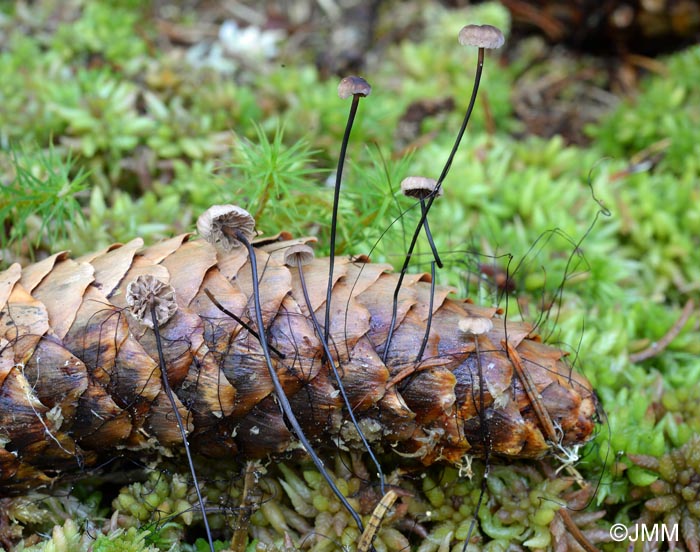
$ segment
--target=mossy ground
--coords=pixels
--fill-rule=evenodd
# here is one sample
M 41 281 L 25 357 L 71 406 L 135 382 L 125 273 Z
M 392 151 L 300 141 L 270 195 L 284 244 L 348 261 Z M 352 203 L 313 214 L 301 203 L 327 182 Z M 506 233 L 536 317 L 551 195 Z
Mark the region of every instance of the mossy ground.
M 515 89 L 522 85 L 522 72 L 544 49 L 533 39 L 509 48 L 506 64 L 489 55 L 475 116 L 431 217 L 432 230 L 447 265 L 438 281 L 455 285 L 478 302 L 506 301 L 483 277 L 488 270 L 509 268 L 515 291 L 509 301 L 509 314 L 541 322 L 540 329 L 550 342 L 570 348 L 576 365 L 592 380 L 608 416 L 596 439 L 583 450 L 577 470 L 597 487 L 587 509 L 604 514 L 580 522 L 594 535 L 614 522 L 630 523 L 641 516 L 658 475 L 628 455 L 662 456 L 686 444 L 700 426 L 697 392 L 700 376 L 698 317 L 696 310 L 680 325 L 682 307 L 700 292 L 700 73 L 700 48 L 692 48 L 668 58 L 665 75 L 648 77 L 637 94 L 585 130 L 592 141 L 586 146 L 568 146 L 561 137 L 537 138 L 514 116 Z M 193 228 L 193 219 L 213 202 L 235 202 L 255 214 L 261 231 L 318 235 L 321 251 L 327 246 L 332 192 L 326 184 L 333 171 L 348 106 L 335 95 L 336 79 L 321 77 L 307 50 L 292 48 L 286 32 L 250 28 L 217 35 L 196 9 L 123 0 L 107 3 L 46 0 L 0 7 L 0 213 L 4 220 L 3 261 L 28 260 L 62 248 L 79 254 L 140 235 L 151 241 Z M 509 27 L 503 9 L 489 4 L 470 10 L 449 10 L 420 1 L 392 16 L 390 8 L 379 18 L 377 35 L 395 37 L 413 24 L 421 31 L 371 52 L 364 74 L 375 88 L 363 103 L 353 135 L 340 210 L 339 251 L 400 263 L 407 230 L 417 219 L 417 209 L 398 194 L 398 182 L 408 174 L 436 176 L 449 150 L 471 88 L 476 54 L 458 47 L 454 38 L 462 24 L 477 22 Z M 546 550 L 559 529 L 541 498 L 575 501 L 568 486 L 542 465 L 494 468 L 489 485 L 489 507 L 482 511 L 479 533 L 494 551 L 510 546 Z M 100 501 L 101 490 L 86 486 L 70 499 L 52 499 L 36 513 L 28 505 L 22 522 L 40 532 L 64 518 L 49 544 L 35 544 L 42 550 L 86 550 L 113 507 Z M 431 533 L 418 550 L 436 550 L 449 532 L 461 534 L 477 482 L 452 485 L 454 473 L 429 471 L 430 485 L 416 483 L 412 517 L 427 523 Z M 157 545 L 149 524 L 115 499 L 115 507 L 132 520 L 116 524 L 95 549 L 144 550 Z M 457 108 L 426 118 L 415 134 L 397 135 L 407 109 L 413 102 L 453 98 Z M 175 499 L 171 471 L 166 471 L 168 482 L 157 505 L 163 511 L 191 498 L 183 489 Z M 165 548 L 185 537 L 182 516 L 159 533 Z M 677 336 L 645 360 L 634 362 L 636 354 L 658 343 L 676 325 Z M 252 520 L 271 534 L 278 530 L 271 510 Z M 423 242 L 414 268 L 426 270 L 428 249 Z M 269 485 L 289 484 L 292 471 L 269 477 Z M 353 541 L 342 525 L 335 528 L 339 541 Z M 561 59 L 553 59 L 550 71 L 563 71 Z M 582 65 L 598 63 L 584 58 L 568 61 Z M 400 537 L 392 533 L 385 539 L 398 545 Z M 295 466 L 296 480 L 307 471 Z

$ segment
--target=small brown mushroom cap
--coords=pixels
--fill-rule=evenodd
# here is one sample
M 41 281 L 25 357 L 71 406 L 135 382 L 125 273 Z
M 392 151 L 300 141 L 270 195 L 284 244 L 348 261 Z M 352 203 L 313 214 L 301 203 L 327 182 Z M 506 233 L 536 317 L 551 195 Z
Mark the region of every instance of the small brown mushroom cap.
M 435 190 L 437 183 L 435 179 L 419 176 L 410 176 L 403 179 L 401 183 L 401 189 L 405 196 L 417 199 L 424 199 L 431 195 Z M 437 197 L 442 196 L 442 186 L 437 192 Z
M 361 77 L 355 76 L 348 76 L 341 80 L 338 86 L 338 96 L 342 99 L 346 99 L 351 96 L 358 95 L 365 97 L 371 93 L 371 87 L 367 81 Z
M 201 214 L 197 221 L 197 231 L 205 240 L 224 251 L 229 252 L 243 245 L 236 237 L 236 231 L 241 231 L 250 242 L 255 235 L 255 219 L 243 208 L 232 205 L 214 205 Z
M 458 330 L 463 333 L 470 335 L 480 335 L 489 332 L 493 327 L 493 321 L 489 318 L 477 316 L 470 316 L 459 320 L 458 325 Z
M 155 307 L 156 320 L 159 327 L 165 324 L 174 315 L 178 308 L 175 298 L 175 291 L 171 285 L 163 282 L 152 275 L 147 274 L 139 276 L 127 285 L 126 294 L 126 302 L 130 313 L 140 322 L 153 330 L 153 323 L 151 313 L 151 304 Z
M 503 33 L 496 27 L 489 25 L 467 25 L 460 30 L 458 37 L 459 43 L 464 46 L 475 46 L 479 48 L 492 49 L 496 49 L 502 47 L 505 41 Z
M 290 267 L 296 267 L 298 261 L 303 266 L 311 263 L 314 259 L 314 250 L 309 246 L 305 244 L 297 244 L 289 247 L 284 254 L 284 264 Z

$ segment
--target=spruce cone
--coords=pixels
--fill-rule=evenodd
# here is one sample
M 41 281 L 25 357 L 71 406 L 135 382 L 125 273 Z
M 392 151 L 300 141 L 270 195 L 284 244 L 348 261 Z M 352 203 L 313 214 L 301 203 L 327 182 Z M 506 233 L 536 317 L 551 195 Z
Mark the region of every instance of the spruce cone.
M 176 304 L 160 327 L 170 382 L 193 449 L 213 458 L 256 457 L 281 454 L 299 447 L 281 415 L 259 342 L 241 325 L 218 310 L 204 292 L 205 288 L 228 310 L 254 325 L 251 274 L 245 247 L 222 253 L 203 241 L 182 235 L 144 249 L 140 239 L 72 260 L 63 252 L 23 269 L 16 264 L 0 274 L 0 495 L 48 485 L 64 474 L 95 466 L 116 454 L 151 455 L 180 453 L 181 435 L 162 387 L 153 329 L 127 311 L 127 287 L 141 275 L 151 275 L 174 291 Z M 395 453 L 427 465 L 439 460 L 457 463 L 467 454 L 484 455 L 485 447 L 479 412 L 482 395 L 493 453 L 529 459 L 547 454 L 551 445 L 502 345 L 505 323 L 496 317 L 498 311 L 447 298 L 450 289 L 437 288 L 430 338 L 421 363 L 414 359 L 424 337 L 431 288 L 423 275 L 408 276 L 399 296 L 397 325 L 386 363 L 381 361 L 391 316 L 391 297 L 398 277 L 387 265 L 335 260 L 330 345 L 343 375 L 343 383 L 365 435 L 375 449 Z M 305 306 L 297 271 L 283 265 L 286 248 L 308 240 L 259 242 L 256 248 L 266 332 L 270 343 L 285 356 L 273 355 L 273 362 L 295 412 L 310 440 L 321 448 L 358 448 L 359 439 L 345 412 Z M 583 443 L 592 436 L 597 400 L 588 382 L 562 361 L 563 352 L 533 340 L 524 324 L 508 322 L 508 342 L 520 355 L 552 420 L 561 427 L 563 446 Z M 320 315 L 325 306 L 328 259 L 317 259 L 303 268 L 314 308 Z M 493 327 L 481 335 L 457 330 L 469 317 L 493 318 Z M 483 373 L 483 394 L 477 389 L 479 363 Z

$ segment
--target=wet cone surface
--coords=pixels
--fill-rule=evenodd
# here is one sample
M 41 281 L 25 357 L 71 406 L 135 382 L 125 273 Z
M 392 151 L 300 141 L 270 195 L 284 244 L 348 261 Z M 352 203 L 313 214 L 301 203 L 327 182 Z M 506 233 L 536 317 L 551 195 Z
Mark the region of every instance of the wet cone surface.
M 169 378 L 194 451 L 214 458 L 260 458 L 299 448 L 280 411 L 258 339 L 233 319 L 222 313 L 205 294 L 206 288 L 222 306 L 254 326 L 251 274 L 245 247 L 223 253 L 204 241 L 182 235 L 144 249 L 140 239 L 72 260 L 63 252 L 25 268 L 14 265 L 0 275 L 0 495 L 46 485 L 66 474 L 94 466 L 118 454 L 132 454 L 142 459 L 161 452 L 181 454 L 182 438 L 162 386 L 153 330 L 127 311 L 127 286 L 140 275 L 150 275 L 173 287 L 178 310 L 160 328 Z M 583 443 L 592 436 L 597 401 L 589 383 L 562 360 L 564 353 L 532 338 L 525 324 L 500 320 L 496 308 L 484 308 L 447 297 L 450 289 L 436 288 L 431 330 L 422 360 L 416 361 L 429 315 L 430 284 L 422 274 L 407 277 L 399 295 L 397 323 L 386 361 L 382 363 L 392 310 L 391 298 L 398 276 L 386 265 L 335 259 L 329 346 L 338 364 L 344 386 L 365 436 L 376 451 L 395 453 L 399 463 L 459 462 L 466 454 L 485 455 L 483 420 L 487 422 L 491 452 L 509 457 L 532 458 L 546 454 L 552 446 L 503 342 L 516 351 L 551 420 L 561 429 L 563 447 Z M 318 449 L 361 449 L 360 438 L 349 420 L 308 314 L 297 271 L 284 266 L 284 252 L 292 245 L 311 240 L 287 240 L 256 246 L 263 314 L 268 340 L 283 356 L 272 354 L 272 361 L 294 411 L 309 439 Z M 319 258 L 303 268 L 313 309 L 322 320 L 329 260 Z M 458 330 L 484 318 L 493 320 L 492 328 L 481 334 Z

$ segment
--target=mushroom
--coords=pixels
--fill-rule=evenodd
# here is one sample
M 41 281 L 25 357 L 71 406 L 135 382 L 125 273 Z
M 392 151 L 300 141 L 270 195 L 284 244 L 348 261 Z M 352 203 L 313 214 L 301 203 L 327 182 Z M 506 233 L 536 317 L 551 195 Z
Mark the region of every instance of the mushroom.
M 154 328 L 151 310 L 153 307 L 155 311 L 156 324 L 160 327 L 170 320 L 178 308 L 175 299 L 175 291 L 171 285 L 163 282 L 154 276 L 149 274 L 139 276 L 127 285 L 126 294 L 126 302 L 129 308 L 129 312 L 140 322 L 153 330 Z
M 463 333 L 475 336 L 487 333 L 493 328 L 493 323 L 490 318 L 477 316 L 470 316 L 459 320 L 458 325 L 458 330 Z
M 367 81 L 361 77 L 357 76 L 348 76 L 341 80 L 338 86 L 338 96 L 342 99 L 346 99 L 352 96 L 356 96 L 367 97 L 371 92 L 371 87 Z
M 295 414 L 270 355 L 271 348 L 268 343 L 260 293 L 260 275 L 253 246 L 244 234 L 242 230 L 237 228 L 234 235 L 248 251 L 249 266 L 251 271 L 252 295 L 257 334 L 268 371 L 269 378 L 272 383 L 276 401 L 291 430 L 311 458 L 320 474 L 325 478 L 332 491 L 355 521 L 361 534 L 365 530 L 361 517 L 339 489 L 322 462 L 305 433 Z M 301 278 L 303 275 L 300 264 L 301 258 L 296 258 Z
M 421 212 L 426 235 L 432 251 L 434 259 L 438 267 L 442 268 L 443 264 L 440 258 L 430 230 L 427 215 L 425 200 L 432 196 L 437 197 L 442 195 L 442 189 L 436 180 L 431 178 L 419 176 L 410 176 L 403 179 L 401 183 L 401 191 L 408 197 L 414 198 L 419 200 L 421 207 Z
M 478 25 L 473 24 L 463 27 L 460 31 L 458 37 L 459 43 L 464 46 L 473 46 L 485 49 L 496 49 L 502 47 L 505 41 L 503 33 L 497 28 L 491 25 Z
M 434 193 L 438 196 L 442 196 L 442 188 L 437 186 L 437 181 L 431 178 L 418 176 L 410 176 L 403 179 L 401 183 L 401 191 L 408 197 L 424 200 Z
M 329 269 L 326 299 L 324 340 L 328 340 L 330 328 L 331 297 L 333 278 L 339 198 L 344 164 L 350 134 L 361 98 L 370 95 L 371 87 L 364 78 L 356 76 L 348 76 L 341 80 L 338 87 L 338 94 L 341 99 L 346 99 L 352 96 L 352 101 L 341 146 L 336 173 L 331 223 L 329 265 Z
M 289 247 L 284 254 L 284 262 L 286 266 L 290 267 L 303 266 L 311 263 L 314 259 L 314 252 L 312 248 L 305 244 L 296 244 Z
M 478 48 L 478 55 L 477 68 L 471 98 L 461 127 L 452 150 L 441 175 L 438 181 L 441 184 L 450 168 L 455 154 L 464 133 L 474 107 L 475 102 L 483 69 L 484 57 L 484 53 L 485 49 L 493 49 L 501 47 L 505 41 L 503 34 L 498 28 L 490 25 L 476 25 L 472 24 L 464 27 L 460 30 L 458 37 L 459 43 L 464 46 L 474 46 Z
M 344 389 L 343 382 L 337 367 L 337 362 L 330 350 L 328 338 L 324 338 L 324 333 L 319 323 L 310 299 L 304 273 L 302 266 L 311 263 L 314 259 L 314 251 L 308 244 L 296 244 L 287 248 L 284 254 L 284 264 L 290 267 L 296 267 L 306 307 L 311 321 L 318 336 L 325 355 L 325 360 L 329 365 L 339 388 L 335 392 L 341 396 L 353 425 L 375 466 L 379 475 L 381 492 L 384 493 L 384 475 L 380 464 L 376 458 L 354 414 L 353 407 Z
M 197 230 L 204 239 L 216 247 L 228 252 L 243 245 L 241 241 L 237 236 L 237 232 L 241 232 L 249 242 L 255 235 L 255 219 L 243 208 L 232 205 L 214 205 L 201 214 L 197 221 Z
M 477 68 L 471 98 L 461 127 L 452 150 L 438 180 L 440 186 L 448 173 L 455 155 L 464 133 L 474 107 L 475 102 L 483 69 L 484 57 L 484 50 L 498 48 L 502 46 L 505 40 L 501 31 L 496 27 L 489 25 L 472 25 L 464 26 L 460 31 L 458 37 L 459 43 L 464 46 L 476 46 L 478 49 L 478 57 Z
M 463 45 L 473 45 L 478 47 L 478 61 L 473 88 L 469 104 L 451 151 L 445 163 L 435 186 L 439 189 L 448 174 L 474 108 L 483 69 L 484 53 L 485 48 L 496 48 L 501 46 L 504 42 L 503 36 L 500 30 L 490 25 L 468 25 L 459 32 L 458 41 Z M 400 274 L 393 296 L 391 321 L 382 359 L 385 363 L 388 357 L 396 324 L 398 305 L 398 294 L 409 265 L 421 228 L 427 219 L 427 215 L 437 194 L 431 194 L 427 201 L 422 212 L 421 220 L 415 229 L 401 269 Z
M 154 331 L 160 371 L 162 389 L 167 397 L 174 417 L 181 436 L 202 515 L 206 533 L 212 552 L 214 551 L 212 540 L 203 499 L 201 494 L 189 447 L 188 432 L 191 427 L 191 421 L 185 422 L 181 415 L 169 381 L 168 371 L 163 349 L 159 328 L 168 322 L 177 310 L 176 295 L 173 287 L 150 274 L 142 274 L 127 285 L 126 300 L 130 313 L 140 322 Z

